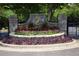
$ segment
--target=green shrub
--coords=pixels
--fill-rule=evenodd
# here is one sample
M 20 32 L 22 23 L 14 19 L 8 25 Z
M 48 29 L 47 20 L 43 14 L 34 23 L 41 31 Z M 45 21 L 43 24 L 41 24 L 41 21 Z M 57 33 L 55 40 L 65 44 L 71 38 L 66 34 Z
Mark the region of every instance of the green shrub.
M 20 35 L 28 35 L 26 36 L 31 35 L 50 35 L 58 33 L 59 32 L 49 31 L 25 31 L 23 32 L 15 32 L 15 34 Z

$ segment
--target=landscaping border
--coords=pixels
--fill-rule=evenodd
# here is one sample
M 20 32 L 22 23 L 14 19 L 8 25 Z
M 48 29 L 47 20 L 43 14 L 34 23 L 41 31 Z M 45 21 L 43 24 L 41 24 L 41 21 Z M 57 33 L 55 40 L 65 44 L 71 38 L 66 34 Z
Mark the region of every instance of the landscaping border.
M 39 52 L 50 51 L 54 51 L 61 50 L 74 48 L 79 46 L 76 44 L 76 40 L 72 39 L 72 41 L 70 42 L 60 43 L 52 44 L 48 44 L 34 45 L 21 45 L 9 44 L 1 42 L 0 43 L 0 50 L 10 51 L 21 52 Z M 52 37 L 64 35 L 64 33 L 57 33 L 59 34 L 51 35 L 46 36 L 48 35 L 44 35 L 45 37 L 49 37 L 54 36 Z M 34 36 L 32 37 L 36 37 L 38 36 Z M 27 37 L 26 35 L 25 37 Z M 41 37 L 40 35 L 39 37 Z M 16 37 L 17 37 L 17 36 L 16 35 Z M 19 37 L 20 39 L 20 36 Z
M 45 44 L 49 44 L 62 43 L 68 42 L 72 41 L 72 38 L 68 37 L 64 34 L 64 32 L 63 32 L 61 33 L 60 33 L 52 35 L 40 35 L 42 36 L 39 35 L 35 36 L 37 35 L 32 36 L 28 36 L 18 35 L 13 34 L 9 37 L 5 38 L 3 38 L 2 42 L 5 43 L 9 44 L 22 45 L 38 45 Z M 19 36 L 19 37 L 18 38 L 18 36 Z
M 40 47 L 53 45 L 64 44 L 62 45 L 67 44 L 71 44 L 77 41 L 73 40 L 72 41 L 72 42 L 60 43 L 56 44 L 58 43 L 54 44 L 47 44 L 35 45 L 21 45 L 9 44 L 1 42 L 0 43 L 1 46 L 8 47 L 12 47 L 21 48 L 34 47 Z
M 78 47 L 79 43 L 78 45 L 79 41 L 78 43 L 77 41 L 73 39 L 73 41 L 68 43 L 66 43 L 54 44 L 40 45 L 25 45 L 27 46 L 23 45 L 21 46 L 9 44 L 5 44 L 1 42 L 0 43 L 1 47 L 0 45 L 0 50 L 6 51 L 10 51 L 21 52 L 39 52 L 52 51 L 56 51 L 61 50 L 74 48 L 79 47 L 79 45 Z
M 29 36 L 23 35 L 17 35 L 13 33 L 8 34 L 13 37 L 24 37 L 22 38 L 27 37 L 27 38 L 36 37 L 51 37 L 52 36 L 53 37 L 62 35 L 66 34 L 63 32 L 59 32 L 61 33 L 57 33 L 52 35 L 33 35 Z

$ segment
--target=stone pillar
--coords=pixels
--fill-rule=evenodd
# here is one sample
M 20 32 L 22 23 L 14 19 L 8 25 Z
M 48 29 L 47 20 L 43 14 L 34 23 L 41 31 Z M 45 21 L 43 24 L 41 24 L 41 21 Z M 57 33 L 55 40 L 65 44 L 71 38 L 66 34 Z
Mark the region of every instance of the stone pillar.
M 63 14 L 60 14 L 58 17 L 58 24 L 60 31 L 65 32 L 67 35 L 67 16 Z
M 9 31 L 10 33 L 14 33 L 17 28 L 18 24 L 17 17 L 15 16 L 10 16 L 9 19 Z

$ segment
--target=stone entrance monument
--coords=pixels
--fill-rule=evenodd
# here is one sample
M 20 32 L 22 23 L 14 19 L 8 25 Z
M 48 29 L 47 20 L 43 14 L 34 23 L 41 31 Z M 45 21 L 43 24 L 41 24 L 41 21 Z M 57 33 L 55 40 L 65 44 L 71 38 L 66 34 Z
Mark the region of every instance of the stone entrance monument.
M 34 24 L 32 25 L 36 28 L 41 28 L 44 23 L 45 25 L 46 20 L 46 16 L 42 14 L 30 14 L 30 16 L 27 22 L 26 23 L 27 25 L 32 24 Z
M 63 14 L 60 14 L 58 17 L 58 24 L 60 31 L 64 31 L 66 34 L 67 30 L 67 16 Z
M 17 28 L 18 23 L 17 18 L 16 16 L 10 16 L 9 19 L 9 32 L 11 33 L 15 32 L 15 31 Z

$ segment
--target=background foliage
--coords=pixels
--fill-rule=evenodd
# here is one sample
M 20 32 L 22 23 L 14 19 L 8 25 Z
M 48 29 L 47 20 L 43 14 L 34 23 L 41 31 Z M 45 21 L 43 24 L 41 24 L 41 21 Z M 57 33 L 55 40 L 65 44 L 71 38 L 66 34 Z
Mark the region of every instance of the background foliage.
M 11 4 L 5 3 L 7 4 L 0 4 L 0 21 L 6 20 L 2 23 L 7 23 L 5 21 L 9 22 L 8 21 L 8 17 L 12 15 L 18 16 L 17 17 L 19 22 L 24 22 L 28 20 L 30 14 L 33 13 L 42 13 L 46 15 L 47 16 L 47 20 L 49 21 L 53 21 L 57 20 L 58 15 L 62 13 L 66 14 L 67 16 L 73 18 L 71 19 L 75 18 L 73 19 L 78 18 L 79 18 L 78 15 L 79 17 L 79 4 L 69 3 L 60 3 L 56 4 L 58 3 L 46 4 L 41 4 L 43 3 L 39 4 L 41 3 L 35 4 L 36 3 L 32 4 L 27 4 L 29 3 L 25 4 Z M 7 24 L 3 25 L 6 26 L 6 25 Z

